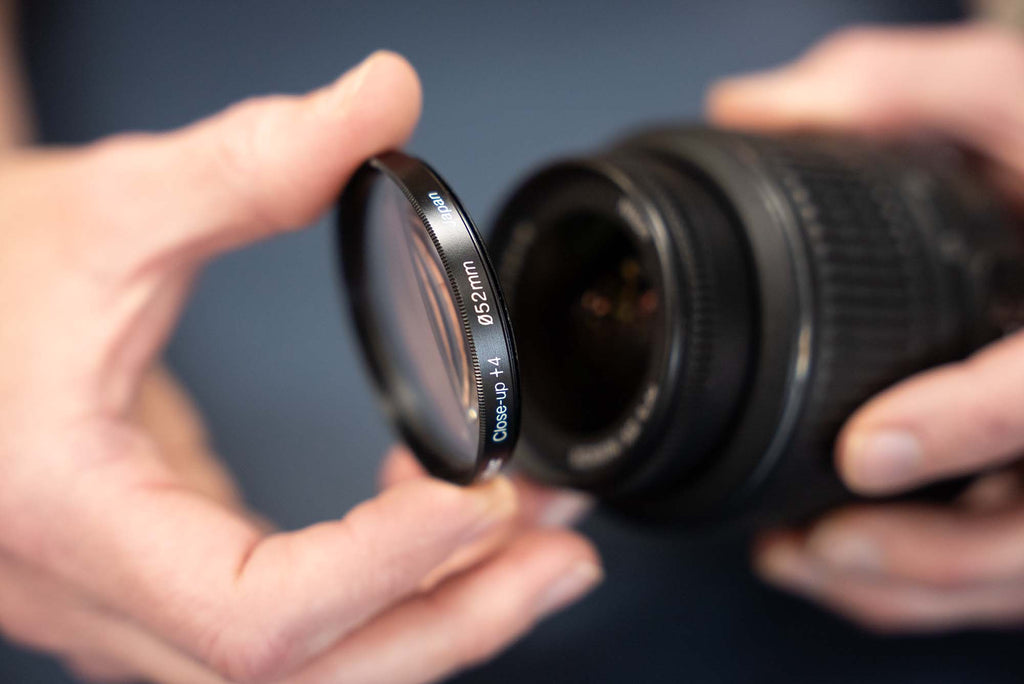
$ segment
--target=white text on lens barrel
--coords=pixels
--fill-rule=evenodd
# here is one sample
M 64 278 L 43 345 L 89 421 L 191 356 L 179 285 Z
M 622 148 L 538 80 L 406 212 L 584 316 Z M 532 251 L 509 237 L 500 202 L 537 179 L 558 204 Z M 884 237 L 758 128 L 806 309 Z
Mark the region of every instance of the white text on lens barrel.
M 495 411 L 496 420 L 492 436 L 492 442 L 499 443 L 505 441 L 508 435 L 507 429 L 508 425 L 508 406 L 504 403 L 507 396 L 508 388 L 504 382 L 497 382 L 494 387 L 497 404 Z M 490 360 L 492 363 L 496 360 L 500 361 L 500 359 Z
M 462 263 L 471 289 L 471 299 L 473 303 L 473 309 L 477 316 L 478 323 L 485 326 L 493 324 L 493 317 L 489 314 L 490 308 L 477 268 L 474 262 L 470 260 Z
M 429 198 L 436 207 L 438 212 L 441 216 L 442 220 L 446 221 L 450 221 L 454 220 L 451 208 L 447 206 L 443 198 L 442 198 L 437 191 L 428 193 Z

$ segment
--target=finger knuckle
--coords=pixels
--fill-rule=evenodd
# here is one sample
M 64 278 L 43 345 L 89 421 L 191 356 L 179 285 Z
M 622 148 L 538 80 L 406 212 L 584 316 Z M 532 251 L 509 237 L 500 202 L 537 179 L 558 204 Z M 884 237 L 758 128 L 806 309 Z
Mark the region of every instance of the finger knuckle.
M 277 679 L 291 661 L 297 642 L 280 630 L 265 626 L 243 628 L 233 625 L 219 631 L 211 641 L 207 651 L 205 660 L 215 672 L 229 681 L 241 684 L 260 684 Z
M 285 110 L 290 99 L 282 95 L 247 99 L 234 105 L 224 112 L 218 126 L 212 154 L 212 174 L 232 196 L 232 204 L 240 208 L 245 215 L 238 219 L 254 226 L 272 225 L 284 228 L 291 226 L 293 222 L 277 215 L 272 209 L 273 204 L 259 190 L 287 183 L 289 179 L 281 178 L 270 184 L 265 174 L 274 166 L 265 148 L 278 112 Z
M 258 157 L 257 146 L 258 135 L 256 133 L 261 113 L 261 104 L 258 100 L 250 99 L 235 104 L 225 111 L 223 118 L 232 124 L 217 129 L 220 133 L 216 139 L 219 143 L 214 160 L 222 176 L 242 187 L 258 165 L 256 161 Z
M 260 110 L 259 103 L 254 100 L 247 100 L 234 105 L 225 113 L 225 117 L 230 119 L 233 125 L 221 127 L 222 132 L 215 140 L 211 158 L 213 175 L 224 182 L 238 198 L 242 199 L 244 204 L 248 204 L 252 177 L 259 169 L 258 132 Z

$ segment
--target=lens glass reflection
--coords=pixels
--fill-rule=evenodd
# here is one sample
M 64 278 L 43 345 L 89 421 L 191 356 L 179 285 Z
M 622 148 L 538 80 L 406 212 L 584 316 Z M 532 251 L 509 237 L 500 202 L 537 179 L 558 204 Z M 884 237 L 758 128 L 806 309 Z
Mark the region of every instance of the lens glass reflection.
M 581 436 L 595 435 L 615 423 L 638 396 L 650 362 L 660 319 L 659 295 L 642 266 L 640 255 L 626 228 L 619 220 L 594 213 L 578 213 L 560 217 L 557 221 L 538 227 L 538 237 L 524 258 L 525 265 L 512 312 L 513 325 L 521 332 L 518 340 L 525 408 L 568 432 Z
M 395 363 L 401 382 L 391 398 L 419 423 L 416 432 L 432 441 L 431 447 L 465 466 L 476 461 L 480 431 L 476 385 L 459 311 L 449 286 L 444 266 L 423 221 L 397 186 L 384 176 L 373 185 L 367 205 L 367 247 L 369 288 L 382 328 L 381 343 L 392 347 L 388 352 Z

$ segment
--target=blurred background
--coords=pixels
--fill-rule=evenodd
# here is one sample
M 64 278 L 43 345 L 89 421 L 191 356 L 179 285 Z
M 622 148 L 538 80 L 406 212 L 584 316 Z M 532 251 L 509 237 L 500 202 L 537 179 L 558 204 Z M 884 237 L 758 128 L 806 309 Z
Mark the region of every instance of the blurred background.
M 182 125 L 251 94 L 301 91 L 326 83 L 376 47 L 404 52 L 419 69 L 425 88 L 425 114 L 410 148 L 441 170 L 483 227 L 516 177 L 550 156 L 599 145 L 622 129 L 651 119 L 698 118 L 706 85 L 722 75 L 767 67 L 790 59 L 827 32 L 851 23 L 951 21 L 962 13 L 958 3 L 930 0 L 622 1 L 418 2 L 230 1 L 31 0 L 25 3 L 22 32 L 42 140 L 51 143 L 78 143 L 124 129 L 160 129 Z M 583 527 L 599 545 L 607 564 L 606 584 L 581 605 L 548 622 L 502 657 L 455 680 L 461 684 L 517 682 L 601 683 L 642 682 L 1021 682 L 1024 678 L 1020 634 L 979 633 L 899 639 L 870 636 L 812 607 L 760 585 L 748 571 L 746 538 L 711 534 L 658 536 L 597 515 Z M 391 439 L 358 358 L 355 340 L 338 304 L 326 220 L 312 229 L 225 257 L 207 272 L 169 351 L 169 359 L 205 410 L 215 443 L 236 474 L 252 505 L 286 528 L 338 516 L 374 492 L 378 461 Z M 56 664 L 0 643 L 0 683 L 68 682 Z

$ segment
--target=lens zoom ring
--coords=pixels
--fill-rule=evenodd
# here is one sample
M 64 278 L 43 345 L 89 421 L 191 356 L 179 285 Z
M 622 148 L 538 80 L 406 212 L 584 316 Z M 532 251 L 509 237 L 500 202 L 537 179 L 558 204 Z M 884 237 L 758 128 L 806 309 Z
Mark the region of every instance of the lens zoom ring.
M 805 415 L 813 416 L 814 429 L 804 436 L 814 442 L 831 442 L 844 419 L 864 400 L 898 378 L 930 363 L 929 351 L 944 346 L 938 336 L 935 254 L 930 254 L 927 234 L 934 228 L 922 224 L 907 202 L 882 153 L 869 149 L 855 150 L 845 145 L 840 151 L 828 141 L 762 141 L 755 143 L 771 171 L 775 173 L 801 226 L 814 286 L 814 311 L 813 366 Z M 831 447 L 820 443 L 805 446 Z

